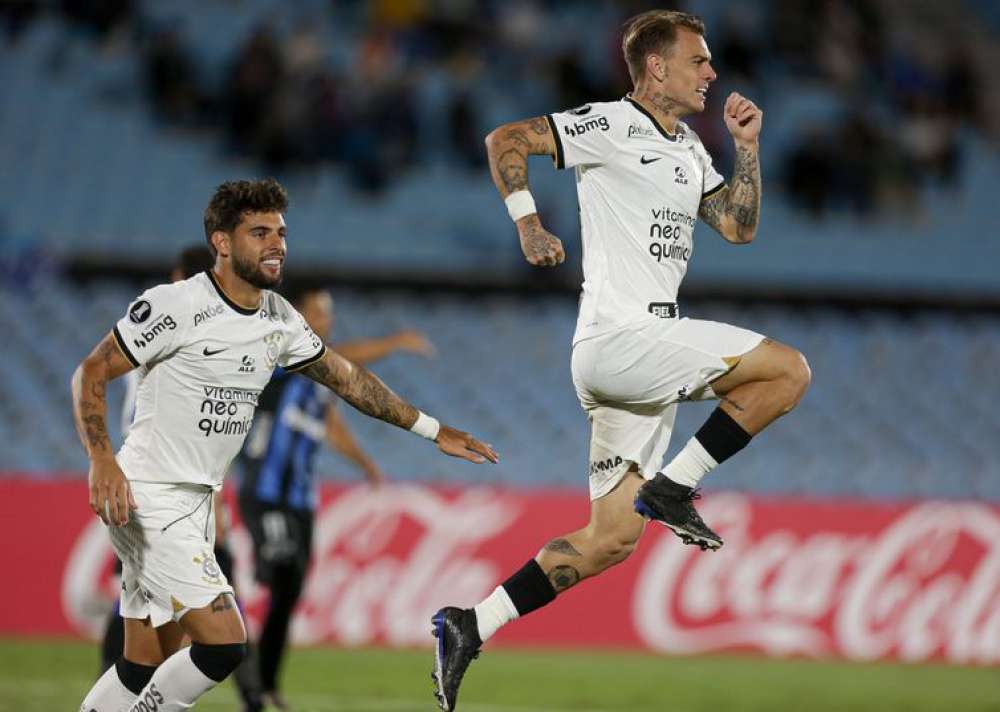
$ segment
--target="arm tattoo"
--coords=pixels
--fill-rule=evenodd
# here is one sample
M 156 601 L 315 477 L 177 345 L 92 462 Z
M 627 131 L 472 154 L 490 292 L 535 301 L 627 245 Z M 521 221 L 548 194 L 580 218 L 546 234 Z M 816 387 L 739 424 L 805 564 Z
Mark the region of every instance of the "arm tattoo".
M 753 236 L 759 222 L 761 191 L 761 178 L 758 151 L 743 147 L 737 147 L 733 176 L 727 187 L 702 202 L 699 211 L 699 216 L 709 225 L 725 236 L 723 223 L 731 221 L 735 224 L 735 242 L 748 242 Z
M 569 556 L 578 557 L 583 555 L 567 540 L 563 538 L 557 538 L 552 540 L 545 545 L 544 549 L 548 551 L 559 553 Z
M 88 455 L 111 452 L 112 448 L 106 425 L 106 385 L 108 378 L 108 371 L 112 366 L 116 347 L 109 336 L 104 339 L 78 369 L 73 378 L 74 419 L 78 436 Z
M 539 260 L 543 259 L 550 254 L 553 244 L 553 237 L 543 228 L 538 220 L 531 220 L 527 224 L 524 230 L 521 234 L 523 251 L 526 257 L 530 259 Z
M 548 572 L 548 577 L 556 593 L 560 593 L 578 583 L 582 579 L 577 569 L 567 565 L 558 565 Z
M 319 361 L 303 369 L 302 373 L 313 380 L 331 389 L 344 400 L 362 413 L 406 429 L 410 428 L 417 420 L 417 410 L 397 395 L 372 373 L 363 367 L 348 361 L 328 350 L 327 354 Z
M 492 133 L 487 144 L 488 156 L 492 175 L 495 183 L 503 196 L 528 188 L 527 173 L 527 156 L 532 155 L 551 155 L 552 151 L 550 147 L 551 137 L 548 121 L 542 116 L 506 125 Z
M 500 155 L 498 162 L 498 169 L 500 177 L 508 194 L 520 190 L 527 188 L 527 166 L 526 155 L 515 148 L 511 148 Z
M 543 117 L 536 117 L 529 120 L 528 123 L 533 132 L 539 135 L 546 135 L 550 133 L 549 122 Z

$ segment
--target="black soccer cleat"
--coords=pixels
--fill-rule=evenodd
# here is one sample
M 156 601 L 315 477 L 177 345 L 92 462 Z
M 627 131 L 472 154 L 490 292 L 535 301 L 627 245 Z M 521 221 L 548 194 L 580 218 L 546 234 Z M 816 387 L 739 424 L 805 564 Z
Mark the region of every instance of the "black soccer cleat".
M 432 616 L 432 633 L 437 639 L 434 669 L 432 676 L 435 687 L 435 694 L 440 709 L 449 712 L 455 710 L 459 686 L 470 663 L 478 657 L 482 643 L 479 635 L 477 621 L 474 610 L 454 607 L 445 607 Z
M 674 482 L 661 473 L 657 473 L 653 479 L 644 483 L 639 489 L 634 502 L 634 510 L 645 518 L 659 522 L 670 528 L 686 544 L 697 545 L 703 550 L 718 550 L 723 544 L 723 539 L 706 525 L 692 504 L 693 500 L 701 497 L 696 489 Z

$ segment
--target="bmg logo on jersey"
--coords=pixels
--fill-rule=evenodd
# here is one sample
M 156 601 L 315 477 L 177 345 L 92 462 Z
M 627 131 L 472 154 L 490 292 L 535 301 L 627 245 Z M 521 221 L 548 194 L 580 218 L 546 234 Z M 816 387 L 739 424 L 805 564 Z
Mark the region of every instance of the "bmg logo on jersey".
M 609 131 L 610 125 L 606 117 L 602 116 L 595 116 L 583 121 L 579 121 L 571 125 L 566 125 L 562 128 L 568 136 L 573 137 L 582 135 L 593 129 L 599 129 L 602 131 Z
M 134 345 L 138 348 L 144 348 L 151 343 L 161 334 L 178 328 L 176 322 L 171 315 L 163 315 L 156 320 L 148 329 L 139 333 L 137 337 L 133 338 Z

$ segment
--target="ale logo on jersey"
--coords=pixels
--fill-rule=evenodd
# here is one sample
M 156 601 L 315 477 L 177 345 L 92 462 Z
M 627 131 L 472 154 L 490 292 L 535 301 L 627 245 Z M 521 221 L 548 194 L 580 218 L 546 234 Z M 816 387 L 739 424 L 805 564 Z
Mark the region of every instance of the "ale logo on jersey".
M 141 324 L 148 320 L 152 312 L 151 304 L 145 300 L 138 300 L 130 307 L 128 315 L 130 320 L 135 324 Z
M 688 185 L 688 179 L 685 171 L 680 166 L 676 166 L 674 170 L 675 174 L 675 183 L 679 184 Z
M 244 355 L 241 360 L 241 364 L 237 370 L 241 373 L 252 373 L 256 371 L 255 360 L 251 355 Z

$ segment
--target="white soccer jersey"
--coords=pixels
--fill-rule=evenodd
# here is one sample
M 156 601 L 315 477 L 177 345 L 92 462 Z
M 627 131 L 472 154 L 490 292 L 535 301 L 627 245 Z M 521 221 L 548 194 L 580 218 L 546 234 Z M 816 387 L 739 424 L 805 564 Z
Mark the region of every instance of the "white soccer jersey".
M 144 372 L 137 393 L 134 420 L 116 460 L 129 480 L 145 482 L 206 484 L 218 488 L 231 461 L 238 452 L 251 426 L 258 398 L 277 365 L 295 371 L 320 359 L 326 348 L 293 307 L 278 294 L 263 290 L 259 309 L 246 309 L 228 299 L 211 273 L 205 272 L 183 281 L 157 286 L 141 294 L 114 328 L 115 339 L 129 361 Z
M 547 116 L 557 145 L 556 167 L 575 167 L 580 214 L 584 280 L 574 343 L 620 326 L 653 318 L 677 300 L 677 293 L 693 251 L 693 231 L 701 200 L 724 187 L 724 181 L 695 132 L 679 121 L 675 135 L 668 134 L 640 104 L 627 97 L 620 101 L 592 103 L 569 111 Z

